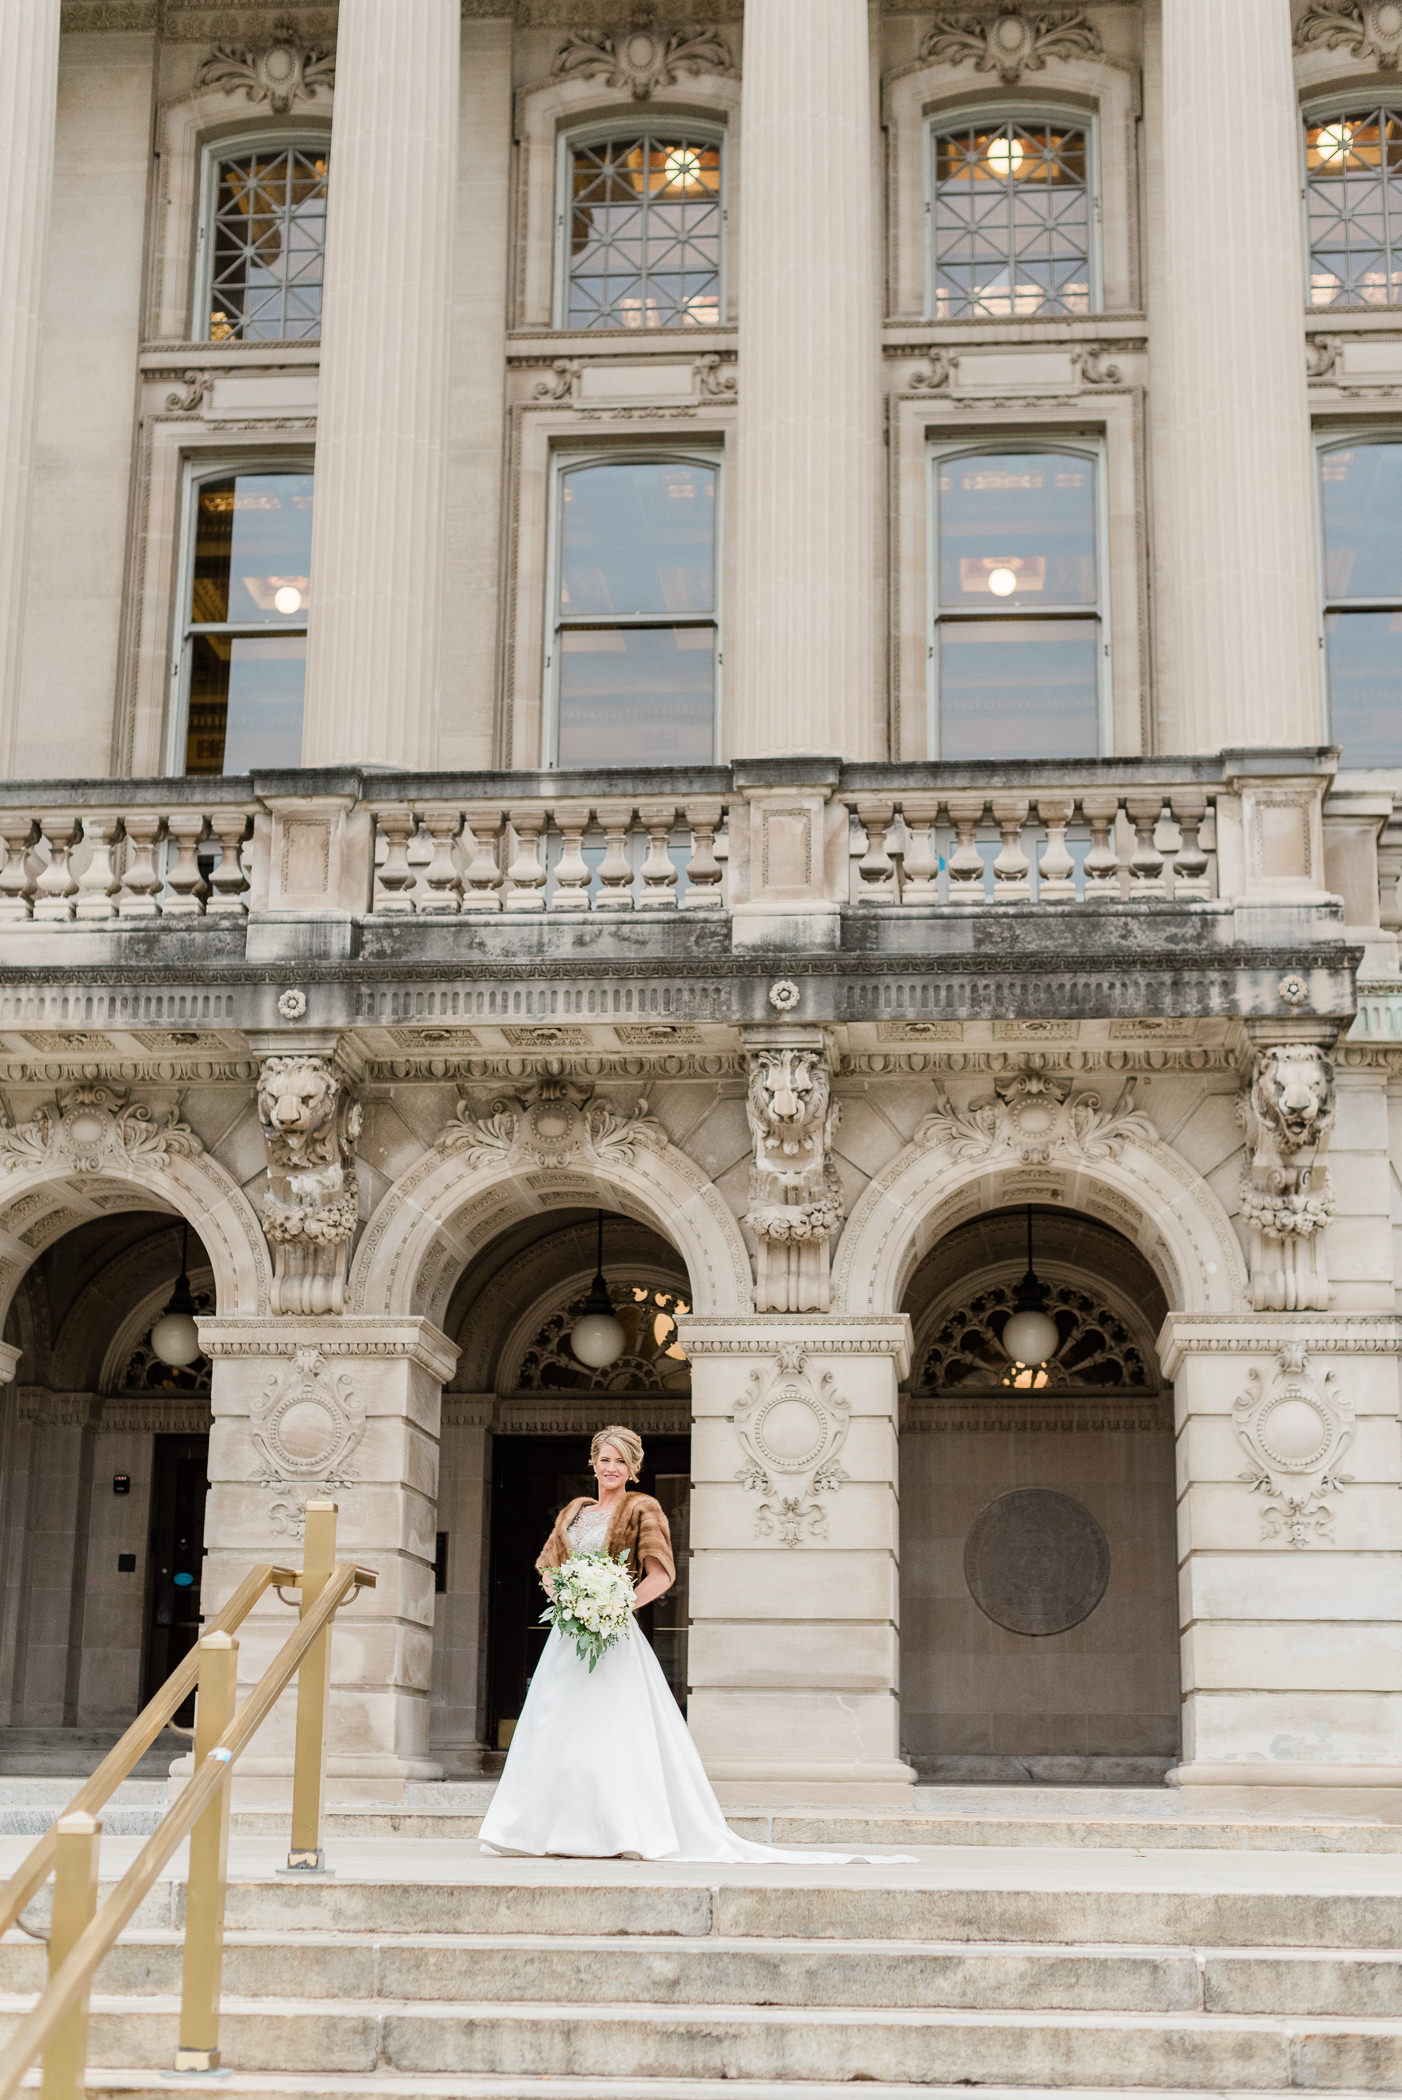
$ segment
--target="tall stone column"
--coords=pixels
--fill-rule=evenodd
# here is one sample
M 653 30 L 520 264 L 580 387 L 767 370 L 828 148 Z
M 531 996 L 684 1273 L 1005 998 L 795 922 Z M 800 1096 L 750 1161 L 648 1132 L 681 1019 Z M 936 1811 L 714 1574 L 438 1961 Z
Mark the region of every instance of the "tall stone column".
M 12 773 L 17 727 L 23 616 L 34 458 L 41 296 L 53 181 L 59 39 L 60 0 L 0 0 L 0 772 Z
M 1157 616 L 1173 681 L 1160 695 L 1159 749 L 1202 752 L 1235 743 L 1290 745 L 1323 740 L 1316 613 L 1318 591 L 1302 316 L 1305 282 L 1289 0 L 1161 0 L 1161 93 L 1150 83 L 1149 107 L 1160 112 L 1162 260 L 1151 287 L 1151 373 L 1154 428 L 1154 514 L 1161 593 Z
M 736 717 L 728 748 L 738 758 L 821 752 L 862 759 L 879 755 L 876 698 L 876 563 L 880 440 L 879 343 L 867 0 L 749 0 L 744 27 L 743 183 L 739 210 L 740 428 L 736 467 L 739 545 L 735 665 Z
M 317 478 L 303 759 L 306 764 L 360 763 L 423 767 L 433 764 L 439 701 L 454 201 L 459 97 L 459 9 L 453 0 L 421 0 L 412 8 L 385 8 L 376 0 L 342 0 L 339 24 L 316 471 Z

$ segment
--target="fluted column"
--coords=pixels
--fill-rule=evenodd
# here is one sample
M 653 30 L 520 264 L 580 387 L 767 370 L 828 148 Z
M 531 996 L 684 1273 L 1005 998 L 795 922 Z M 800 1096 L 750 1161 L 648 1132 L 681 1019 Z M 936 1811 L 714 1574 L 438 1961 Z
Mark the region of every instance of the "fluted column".
M 741 351 L 734 729 L 727 742 L 734 757 L 819 752 L 857 758 L 877 755 L 875 649 L 877 498 L 880 438 L 871 97 L 867 0 L 747 0 L 744 29 L 739 311 Z
M 385 7 L 380 0 L 341 0 L 333 129 L 309 645 L 303 755 L 305 764 L 358 763 L 422 766 L 433 764 L 439 699 L 453 212 L 459 92 L 459 8 L 456 0 L 416 0 L 412 7 Z
M 1305 297 L 1298 143 L 1289 0 L 1162 0 L 1161 121 L 1163 242 L 1151 313 L 1156 525 L 1162 593 L 1157 618 L 1169 631 L 1163 660 L 1173 668 L 1161 697 L 1159 747 L 1171 750 L 1210 750 L 1224 745 L 1313 743 L 1323 740 L 1315 605 L 1318 593 L 1302 317 Z
M 0 771 L 12 772 L 16 737 L 23 618 L 35 436 L 40 308 L 53 179 L 59 37 L 59 0 L 0 0 Z

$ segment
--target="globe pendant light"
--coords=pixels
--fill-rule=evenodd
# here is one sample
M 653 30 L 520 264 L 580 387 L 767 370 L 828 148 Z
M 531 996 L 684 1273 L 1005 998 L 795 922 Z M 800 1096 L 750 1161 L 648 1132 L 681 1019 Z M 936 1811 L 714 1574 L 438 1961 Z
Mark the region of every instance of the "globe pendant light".
M 188 1226 L 186 1221 L 183 1230 L 181 1268 L 166 1308 L 151 1330 L 150 1347 L 157 1358 L 171 1368 L 180 1369 L 189 1366 L 202 1352 L 195 1316 L 195 1306 L 187 1274 Z
M 580 1362 L 590 1369 L 601 1370 L 614 1363 L 622 1354 L 626 1345 L 626 1333 L 615 1315 L 602 1267 L 603 1212 L 597 1214 L 596 1271 L 581 1315 L 575 1323 L 570 1335 L 571 1348 Z
M 1000 1341 L 1005 1352 L 1016 1365 L 1029 1369 L 1043 1366 L 1055 1355 L 1061 1344 L 1060 1330 L 1046 1310 L 1047 1290 L 1035 1274 L 1032 1253 L 1032 1207 L 1027 1207 L 1027 1270 L 1015 1293 L 1012 1312 L 1002 1330 Z

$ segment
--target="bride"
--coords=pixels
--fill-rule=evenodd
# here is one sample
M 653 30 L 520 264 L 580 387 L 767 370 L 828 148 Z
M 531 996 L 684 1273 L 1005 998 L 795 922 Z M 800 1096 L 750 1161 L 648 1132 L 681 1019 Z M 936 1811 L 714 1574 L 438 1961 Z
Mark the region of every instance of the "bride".
M 481 1834 L 483 1850 L 494 1853 L 713 1862 L 888 1860 L 900 1856 L 788 1851 L 744 1840 L 729 1830 L 687 1727 L 651 1648 L 634 1621 L 591 1670 L 553 1627 L 530 1685 Z M 574 1554 L 627 1552 L 636 1610 L 664 1595 L 676 1577 L 667 1518 L 655 1498 L 627 1490 L 640 1473 L 644 1449 L 635 1431 L 612 1424 L 596 1433 L 589 1452 L 598 1498 L 579 1497 L 563 1509 L 535 1565 L 545 1577 Z

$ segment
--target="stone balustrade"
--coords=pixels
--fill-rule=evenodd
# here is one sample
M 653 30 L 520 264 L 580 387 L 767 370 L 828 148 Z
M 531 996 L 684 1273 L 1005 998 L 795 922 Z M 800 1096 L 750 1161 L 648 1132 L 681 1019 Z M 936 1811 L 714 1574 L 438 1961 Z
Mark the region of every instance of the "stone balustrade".
M 0 926 L 85 927 L 206 916 L 243 917 L 249 907 L 250 877 L 243 850 L 258 808 L 246 782 L 216 783 L 212 794 L 207 783 L 140 781 L 115 800 L 116 783 L 106 783 L 103 806 L 91 806 L 89 783 L 76 784 L 83 797 L 25 797 L 23 788 L 12 789 L 0 813 Z M 192 801 L 183 792 L 193 784 L 206 790 Z M 232 785 L 236 793 L 227 799 L 219 791 Z

